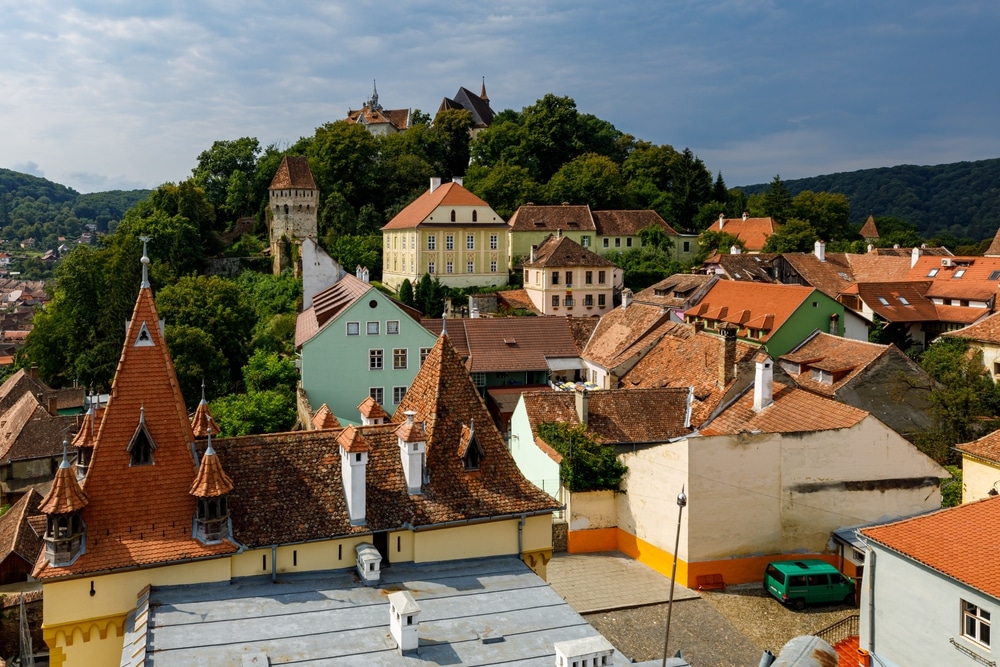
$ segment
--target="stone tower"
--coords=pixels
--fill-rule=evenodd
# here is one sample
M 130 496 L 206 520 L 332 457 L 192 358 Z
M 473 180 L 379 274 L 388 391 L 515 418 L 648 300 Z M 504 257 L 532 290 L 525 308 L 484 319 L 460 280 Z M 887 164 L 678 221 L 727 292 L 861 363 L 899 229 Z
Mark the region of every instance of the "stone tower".
M 319 193 L 306 157 L 284 156 L 269 187 L 270 241 L 274 273 L 279 273 L 292 264 L 299 254 L 293 247 L 300 245 L 302 240 L 308 236 L 317 237 L 317 211 L 319 203 Z M 296 260 L 293 265 L 297 276 L 300 271 Z

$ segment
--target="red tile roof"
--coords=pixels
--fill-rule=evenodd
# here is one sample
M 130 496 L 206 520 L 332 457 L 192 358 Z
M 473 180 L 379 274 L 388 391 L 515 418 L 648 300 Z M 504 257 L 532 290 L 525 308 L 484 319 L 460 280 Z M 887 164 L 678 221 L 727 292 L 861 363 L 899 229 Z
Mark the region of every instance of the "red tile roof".
M 963 453 L 982 460 L 994 463 L 1000 463 L 1000 430 L 990 433 L 974 441 L 955 445 L 955 448 Z
M 773 403 L 759 412 L 753 411 L 754 393 L 753 387 L 701 429 L 703 435 L 737 434 L 745 431 L 769 433 L 796 433 L 850 428 L 859 423 L 868 416 L 868 412 L 820 396 L 804 390 L 786 386 L 776 382 L 773 385 Z
M 633 354 L 636 346 L 651 346 L 655 341 L 651 336 L 658 326 L 669 320 L 670 315 L 663 308 L 640 303 L 633 303 L 626 308 L 616 308 L 602 316 L 582 355 L 586 359 L 606 369 L 615 368 Z
M 42 536 L 34 531 L 27 518 L 39 515 L 39 508 L 42 498 L 40 494 L 33 489 L 29 489 L 0 519 L 0 562 L 11 554 L 16 554 L 29 564 L 34 564 L 43 546 Z
M 211 444 L 210 444 L 202 457 L 198 472 L 189 492 L 190 494 L 199 498 L 211 498 L 223 496 L 231 492 L 234 487 L 232 480 L 225 472 Z
M 614 267 L 614 264 L 565 236 L 554 236 L 550 235 L 536 247 L 536 260 L 523 263 L 524 268 L 576 267 L 580 266 L 595 267 Z
M 159 320 L 150 288 L 142 288 L 136 301 L 113 385 L 83 488 L 90 500 L 82 515 L 88 529 L 86 551 L 71 566 L 53 567 L 42 558 L 35 567 L 36 578 L 84 575 L 93 572 L 198 558 L 230 553 L 238 548 L 231 542 L 205 546 L 191 535 L 197 499 L 189 493 L 198 471 L 193 448 L 194 437 L 168 350 L 159 327 Z M 155 448 L 152 465 L 132 465 L 127 446 L 139 426 L 140 413 Z M 138 344 L 140 331 L 148 332 L 148 344 Z
M 696 274 L 675 274 L 635 294 L 634 298 L 635 302 L 642 302 L 664 307 L 681 307 L 698 294 L 699 290 L 706 289 L 718 278 L 712 275 Z
M 709 227 L 707 231 L 724 232 L 736 236 L 742 240 L 748 251 L 761 251 L 766 243 L 768 237 L 780 227 L 770 217 L 758 218 L 749 218 L 745 220 L 738 218 L 726 218 L 721 226 L 718 219 Z
M 444 219 L 436 221 L 431 220 L 432 215 L 439 206 L 465 206 L 488 207 L 486 202 L 454 181 L 439 186 L 433 190 L 429 189 L 401 211 L 381 229 L 384 230 L 409 229 L 418 227 L 423 223 L 433 223 L 446 224 Z M 499 216 L 495 216 L 493 220 L 480 220 L 476 224 L 480 226 L 491 223 L 505 226 L 506 224 Z M 450 223 L 459 226 L 467 226 L 473 223 Z
M 284 156 L 269 186 L 269 190 L 294 189 L 313 190 L 317 189 L 307 157 L 298 156 Z
M 49 515 L 56 514 L 56 515 L 65 514 L 82 510 L 88 505 L 89 501 L 87 494 L 82 490 L 77 480 L 76 471 L 65 458 L 56 473 L 52 486 L 49 492 L 41 502 L 38 508 L 41 513 Z
M 872 214 L 869 216 L 859 232 L 860 236 L 865 239 L 879 239 L 879 234 Z
M 946 509 L 932 513 L 860 531 L 866 538 L 988 595 L 1000 599 L 1000 544 L 995 538 L 1000 532 L 1000 495 Z
M 839 389 L 848 384 L 884 355 L 891 354 L 902 354 L 897 348 L 844 338 L 817 331 L 813 336 L 798 348 L 780 357 L 782 367 L 800 387 L 825 396 L 833 397 Z M 829 383 L 817 380 L 812 377 L 811 368 L 833 374 L 833 381 Z M 801 366 L 801 372 L 794 372 L 793 366 Z
M 208 437 L 209 433 L 218 433 L 219 429 L 213 425 L 214 419 L 212 415 L 207 401 L 203 397 L 197 407 L 191 422 L 193 433 L 195 438 L 204 438 Z
M 651 226 L 660 228 L 663 232 L 670 236 L 678 236 L 677 232 L 654 210 L 602 210 L 593 212 L 593 217 L 596 228 L 598 234 L 604 236 L 637 236 L 641 230 Z
M 1000 228 L 996 233 L 991 244 L 984 254 L 984 256 L 989 257 L 1000 257 Z
M 811 287 L 792 285 L 747 283 L 723 280 L 716 283 L 698 305 L 685 312 L 685 318 L 702 318 L 716 322 L 725 322 L 737 325 L 741 329 L 737 335 L 743 337 L 747 335 L 746 329 L 758 329 L 762 331 L 760 338 L 761 342 L 767 342 L 772 334 L 780 328 L 796 310 L 812 296 L 816 290 Z
M 959 330 L 946 332 L 940 335 L 971 340 L 979 342 L 993 344 L 1000 344 L 1000 313 L 995 313 Z
M 389 415 L 377 401 L 369 395 L 356 407 L 363 417 L 371 419 L 388 419 Z
M 540 206 L 530 204 L 520 206 L 508 222 L 511 231 L 544 231 L 555 232 L 559 230 L 568 231 L 596 231 L 595 221 L 588 205 L 582 205 Z
M 889 322 L 914 322 L 935 321 L 939 319 L 937 308 L 924 294 L 931 283 L 927 281 L 913 281 L 909 282 L 886 282 L 856 283 L 857 292 L 862 301 L 880 317 Z
M 327 429 L 340 427 L 339 421 L 325 402 L 316 412 L 313 416 L 311 422 L 314 429 Z
M 503 290 L 496 293 L 500 306 L 513 310 L 518 309 L 530 311 L 538 315 L 542 315 L 542 312 L 534 305 L 524 288 L 513 290 Z
M 352 453 L 366 452 L 370 449 L 365 438 L 362 434 L 355 426 L 351 425 L 344 429 L 337 438 L 337 443 L 344 451 Z
M 930 280 L 933 284 L 932 289 L 941 289 L 948 285 L 984 289 L 995 293 L 1000 282 L 1000 277 L 991 279 L 991 275 L 1000 270 L 1000 257 L 943 257 L 925 255 L 918 258 L 911 268 L 907 280 L 921 281 Z M 935 269 L 937 270 L 934 276 L 928 275 Z M 956 274 L 964 270 L 960 277 Z
M 825 261 L 821 261 L 814 253 L 783 253 L 782 257 L 798 274 L 807 285 L 814 287 L 834 299 L 849 285 L 854 281 L 853 272 L 850 262 L 849 256 L 843 253 L 825 253 Z
M 502 318 L 451 319 L 447 321 L 448 334 L 460 356 L 464 358 L 469 372 L 512 372 L 548 369 L 547 358 L 579 357 L 580 353 L 569 318 L 553 317 L 508 317 Z M 434 334 L 441 334 L 442 320 L 424 320 L 423 325 Z

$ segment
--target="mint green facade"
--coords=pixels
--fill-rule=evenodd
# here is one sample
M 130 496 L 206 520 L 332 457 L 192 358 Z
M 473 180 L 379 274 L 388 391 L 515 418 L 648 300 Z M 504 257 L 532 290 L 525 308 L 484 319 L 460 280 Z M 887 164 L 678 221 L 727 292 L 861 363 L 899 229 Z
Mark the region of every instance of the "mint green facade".
M 510 452 L 522 474 L 532 483 L 556 499 L 561 501 L 560 467 L 550 456 L 539 448 L 535 443 L 523 397 L 519 401 L 511 417 L 510 426 Z
M 422 360 L 434 345 L 436 338 L 383 293 L 373 287 L 345 308 L 301 346 L 301 381 L 313 411 L 326 403 L 339 420 L 356 423 L 361 420 L 357 407 L 367 396 L 381 392 L 380 405 L 391 415 L 418 372 Z
M 771 336 L 765 345 L 766 350 L 774 358 L 789 352 L 802 342 L 816 329 L 843 337 L 845 329 L 845 306 L 819 291 L 814 289 L 812 293 Z M 831 315 L 836 315 L 837 330 L 831 330 Z M 743 339 L 752 344 L 759 344 L 756 339 Z

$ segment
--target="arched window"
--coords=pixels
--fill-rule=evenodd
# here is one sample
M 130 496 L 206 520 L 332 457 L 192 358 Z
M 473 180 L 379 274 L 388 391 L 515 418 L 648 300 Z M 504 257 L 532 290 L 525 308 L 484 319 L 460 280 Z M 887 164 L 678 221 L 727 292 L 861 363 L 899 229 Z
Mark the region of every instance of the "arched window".
M 450 216 L 451 223 L 456 221 L 456 211 L 454 210 L 452 210 Z
M 473 210 L 472 213 L 472 222 L 477 222 L 477 211 Z
M 289 212 L 289 207 L 286 203 L 286 205 L 284 205 L 284 213 L 287 215 Z

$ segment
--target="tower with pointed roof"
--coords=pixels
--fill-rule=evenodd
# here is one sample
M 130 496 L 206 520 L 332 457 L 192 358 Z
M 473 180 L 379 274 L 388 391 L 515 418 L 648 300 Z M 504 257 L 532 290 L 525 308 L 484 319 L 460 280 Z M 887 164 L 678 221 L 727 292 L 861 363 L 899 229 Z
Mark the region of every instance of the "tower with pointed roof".
M 319 203 L 319 194 L 307 157 L 295 156 L 284 156 L 269 186 L 269 201 L 268 206 L 270 225 L 270 242 L 275 274 L 279 273 L 285 268 L 291 265 L 291 245 L 301 243 L 304 238 L 317 236 L 317 215 Z
M 44 557 L 55 567 L 72 565 L 86 550 L 86 525 L 81 514 L 88 503 L 88 498 L 79 485 L 76 475 L 68 461 L 65 441 L 62 461 L 58 469 L 50 491 L 40 504 L 39 509 L 46 517 L 46 526 L 44 536 Z

